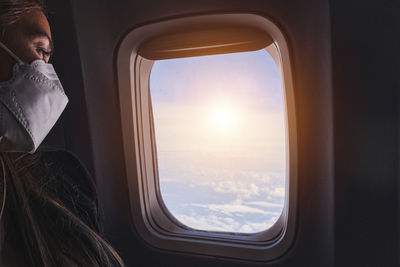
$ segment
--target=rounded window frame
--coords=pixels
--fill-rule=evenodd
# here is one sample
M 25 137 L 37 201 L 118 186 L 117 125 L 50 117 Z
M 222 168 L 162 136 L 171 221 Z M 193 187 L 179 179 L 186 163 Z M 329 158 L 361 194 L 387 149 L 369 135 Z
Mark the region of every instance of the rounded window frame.
M 296 218 L 297 184 L 297 141 L 293 85 L 288 45 L 284 36 L 277 26 L 270 20 L 260 15 L 247 13 L 200 15 L 172 19 L 149 24 L 135 29 L 127 34 L 120 44 L 117 57 L 117 69 L 125 162 L 133 224 L 141 238 L 151 246 L 161 249 L 204 255 L 255 261 L 265 261 L 274 259 L 282 255 L 290 246 L 294 239 Z M 154 61 L 143 58 L 138 53 L 141 44 L 153 37 L 171 30 L 176 25 L 200 25 L 204 21 L 233 22 L 238 24 L 257 28 L 272 37 L 274 49 L 267 50 L 274 58 L 281 71 L 286 108 L 287 160 L 285 204 L 281 216 L 273 226 L 260 233 L 246 234 L 204 231 L 192 229 L 175 220 L 163 203 L 159 189 L 156 152 L 149 85 L 150 72 Z

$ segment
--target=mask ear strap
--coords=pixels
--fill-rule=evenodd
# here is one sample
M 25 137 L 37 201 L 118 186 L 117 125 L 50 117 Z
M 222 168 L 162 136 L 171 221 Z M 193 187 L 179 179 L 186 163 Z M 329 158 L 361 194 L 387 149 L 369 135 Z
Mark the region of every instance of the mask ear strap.
M 4 49 L 18 64 L 23 64 L 23 62 L 9 49 L 1 42 L 0 43 L 0 47 Z

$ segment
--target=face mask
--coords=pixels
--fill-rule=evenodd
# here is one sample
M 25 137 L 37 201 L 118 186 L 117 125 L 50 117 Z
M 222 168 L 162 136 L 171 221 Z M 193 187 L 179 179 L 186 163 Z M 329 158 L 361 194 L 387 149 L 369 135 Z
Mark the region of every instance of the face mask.
M 35 60 L 30 65 L 23 62 L 2 43 L 0 41 L 0 47 L 4 49 L 11 57 L 17 61 L 13 69 L 13 77 L 8 81 L 4 82 L 0 82 L 0 151 L 5 152 L 25 152 L 34 153 L 56 122 L 67 104 L 68 99 L 64 92 L 63 88 L 52 65 L 46 63 L 42 60 Z

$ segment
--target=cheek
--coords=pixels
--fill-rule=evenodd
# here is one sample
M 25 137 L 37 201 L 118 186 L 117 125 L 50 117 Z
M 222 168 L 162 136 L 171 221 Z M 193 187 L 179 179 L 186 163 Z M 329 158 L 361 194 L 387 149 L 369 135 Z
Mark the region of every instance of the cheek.
M 12 74 L 12 70 L 15 63 L 13 59 L 5 52 L 2 49 L 0 52 L 0 63 L 1 61 L 0 68 L 0 82 L 9 81 L 7 80 L 11 79 Z
M 32 45 L 34 44 L 28 43 L 26 42 L 25 44 L 21 46 L 21 50 L 20 52 L 22 56 L 21 55 L 21 60 L 27 63 L 31 63 L 33 61 L 37 59 L 41 59 L 41 57 L 37 51 L 36 46 Z
M 23 62 L 30 63 L 34 60 L 40 58 L 33 44 L 22 35 L 15 34 L 13 35 L 10 34 L 6 40 L 5 41 L 5 42 L 9 49 L 19 57 Z

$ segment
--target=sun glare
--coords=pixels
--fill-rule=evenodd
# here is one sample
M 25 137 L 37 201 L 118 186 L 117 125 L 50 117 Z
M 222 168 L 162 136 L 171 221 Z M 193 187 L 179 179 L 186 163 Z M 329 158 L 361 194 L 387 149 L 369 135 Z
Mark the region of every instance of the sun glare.
M 230 105 L 219 105 L 212 108 L 209 115 L 210 124 L 212 130 L 219 133 L 226 134 L 231 134 L 238 129 L 239 125 L 239 115 L 238 109 Z

